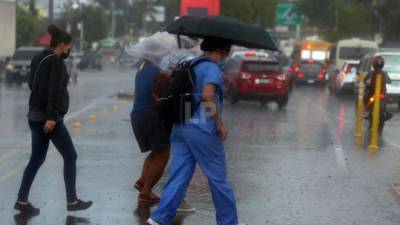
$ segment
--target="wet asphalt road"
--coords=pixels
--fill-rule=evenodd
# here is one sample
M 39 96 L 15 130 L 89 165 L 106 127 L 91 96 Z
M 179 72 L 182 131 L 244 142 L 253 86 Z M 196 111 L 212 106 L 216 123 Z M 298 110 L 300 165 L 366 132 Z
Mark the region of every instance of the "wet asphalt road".
M 257 103 L 241 102 L 235 106 L 225 104 L 224 117 L 230 133 L 226 145 L 229 176 L 236 194 L 240 220 L 251 225 L 338 225 L 396 225 L 400 223 L 400 199 L 390 191 L 391 184 L 400 182 L 400 118 L 395 107 L 389 108 L 397 114 L 385 127 L 380 151 L 374 152 L 366 148 L 368 140 L 363 140 L 358 148 L 354 136 L 354 103 L 352 98 L 339 98 L 332 96 L 323 88 L 304 86 L 295 89 L 286 110 L 278 111 L 275 103 L 263 108 Z M 118 90 L 131 88 L 133 75 L 129 70 L 115 70 L 109 68 L 102 72 L 81 72 L 78 84 L 70 86 L 71 108 L 66 120 L 78 152 L 78 195 L 85 200 L 93 200 L 96 205 L 84 212 L 70 213 L 66 211 L 61 157 L 52 147 L 33 185 L 30 200 L 34 205 L 41 208 L 41 214 L 32 218 L 20 216 L 12 209 L 24 167 L 30 155 L 30 134 L 26 119 L 28 90 L 27 86 L 17 87 L 7 87 L 0 82 L 0 225 L 140 225 L 149 216 L 150 206 L 136 204 L 137 193 L 132 186 L 133 182 L 139 175 L 144 155 L 140 154 L 132 133 L 129 121 L 129 113 L 133 102 L 115 98 Z M 187 194 L 187 200 L 197 208 L 197 213 L 177 216 L 174 225 L 206 225 L 215 224 L 213 208 L 205 177 L 197 170 Z M 159 194 L 166 179 L 165 175 L 154 191 Z M 75 121 L 83 124 L 81 129 L 72 128 Z M 88 119 L 90 114 L 97 115 L 95 122 Z

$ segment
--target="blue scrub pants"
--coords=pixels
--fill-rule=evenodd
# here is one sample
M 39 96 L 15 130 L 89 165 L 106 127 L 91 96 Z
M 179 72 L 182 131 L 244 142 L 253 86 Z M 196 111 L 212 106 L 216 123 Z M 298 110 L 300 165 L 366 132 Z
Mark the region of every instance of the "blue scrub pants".
M 215 132 L 211 133 L 203 131 L 196 127 L 192 126 L 190 128 L 187 126 L 174 125 L 173 133 L 171 137 L 172 151 L 172 158 L 169 179 L 162 193 L 161 200 L 157 208 L 151 215 L 151 219 L 163 225 L 169 225 L 176 215 L 176 211 L 184 197 L 195 170 L 196 162 L 199 165 L 203 173 L 207 176 L 216 213 L 217 225 L 238 225 L 238 219 L 235 199 L 233 191 L 227 179 L 227 174 L 225 160 L 225 156 L 223 144 Z

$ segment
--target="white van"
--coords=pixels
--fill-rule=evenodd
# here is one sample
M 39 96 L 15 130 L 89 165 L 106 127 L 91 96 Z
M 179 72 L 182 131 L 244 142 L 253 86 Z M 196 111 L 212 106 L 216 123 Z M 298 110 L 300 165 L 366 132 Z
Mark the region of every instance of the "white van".
M 337 72 L 342 68 L 346 61 L 354 60 L 358 61 L 362 59 L 362 57 L 368 54 L 372 54 L 378 52 L 378 45 L 374 42 L 355 38 L 353 39 L 342 40 L 333 45 L 331 51 L 330 55 L 329 64 L 330 75 L 331 75 Z

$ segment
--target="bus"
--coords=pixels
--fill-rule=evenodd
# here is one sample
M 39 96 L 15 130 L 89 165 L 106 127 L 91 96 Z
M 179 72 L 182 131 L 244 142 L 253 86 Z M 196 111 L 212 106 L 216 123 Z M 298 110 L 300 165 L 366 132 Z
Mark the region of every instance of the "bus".
M 305 40 L 295 45 L 292 55 L 292 64 L 295 65 L 299 65 L 301 61 L 317 61 L 322 63 L 325 64 L 328 62 L 330 50 L 331 50 L 332 45 L 331 43 L 320 40 Z
M 182 0 L 181 3 L 181 16 L 189 15 L 192 16 L 216 16 L 220 15 L 220 0 Z

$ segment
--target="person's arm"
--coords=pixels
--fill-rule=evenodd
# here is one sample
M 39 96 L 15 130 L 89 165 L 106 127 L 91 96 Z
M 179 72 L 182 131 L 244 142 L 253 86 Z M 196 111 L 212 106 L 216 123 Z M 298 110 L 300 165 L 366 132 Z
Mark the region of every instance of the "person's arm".
M 206 84 L 203 88 L 202 94 L 202 98 L 205 105 L 209 107 L 213 107 L 212 109 L 208 109 L 214 114 L 212 116 L 216 124 L 217 130 L 222 140 L 226 139 L 228 135 L 228 132 L 224 125 L 224 123 L 221 114 L 218 112 L 216 100 L 215 95 L 216 97 L 216 86 L 212 84 Z
M 384 72 L 385 80 L 387 84 L 391 84 L 392 82 L 391 78 L 390 77 L 387 72 Z
M 60 60 L 54 60 L 51 64 L 48 87 L 47 106 L 47 117 L 46 122 L 44 126 L 44 131 L 47 135 L 47 133 L 51 133 L 56 123 L 58 114 L 57 111 L 57 105 L 59 97 L 59 92 L 61 88 L 60 86 L 61 82 L 62 70 L 62 61 Z

